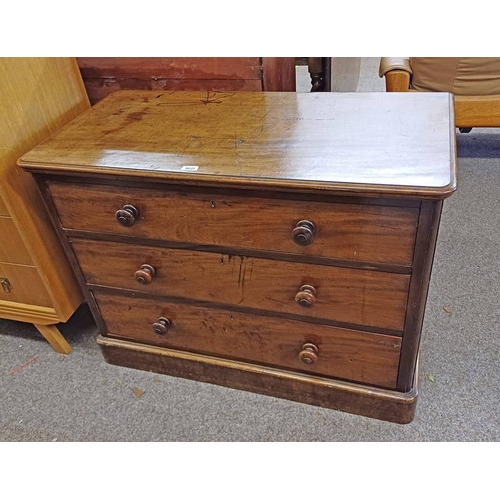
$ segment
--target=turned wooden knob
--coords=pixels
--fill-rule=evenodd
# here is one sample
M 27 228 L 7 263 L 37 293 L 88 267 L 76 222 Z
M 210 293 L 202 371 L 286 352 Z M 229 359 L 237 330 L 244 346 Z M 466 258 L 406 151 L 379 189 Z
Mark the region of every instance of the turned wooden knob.
M 158 335 L 166 335 L 171 324 L 170 320 L 166 318 L 162 317 L 158 318 L 157 322 L 153 323 L 152 328 L 153 332 Z
M 318 358 L 317 354 L 319 350 L 317 346 L 311 343 L 306 343 L 302 346 L 302 350 L 299 354 L 299 359 L 302 363 L 307 364 L 315 364 Z
M 116 218 L 119 223 L 124 226 L 129 227 L 135 224 L 136 220 L 139 216 L 139 211 L 136 207 L 132 205 L 126 204 L 121 209 L 116 212 Z
M 300 287 L 298 294 L 296 294 L 295 299 L 298 304 L 303 307 L 311 307 L 315 305 L 316 299 L 316 290 L 313 286 L 309 285 L 304 285 Z
M 313 242 L 315 233 L 315 225 L 311 222 L 306 220 L 302 220 L 297 223 L 295 227 L 292 231 L 292 238 L 295 243 L 301 246 L 305 246 L 309 245 Z
M 141 268 L 134 273 L 134 277 L 137 282 L 144 285 L 147 285 L 151 283 L 152 279 L 156 272 L 154 268 L 147 264 L 143 264 Z

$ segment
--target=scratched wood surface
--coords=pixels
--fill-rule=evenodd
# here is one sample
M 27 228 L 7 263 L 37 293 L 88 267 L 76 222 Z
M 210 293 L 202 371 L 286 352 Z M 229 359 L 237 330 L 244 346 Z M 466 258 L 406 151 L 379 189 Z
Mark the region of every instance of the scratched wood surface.
M 263 77 L 269 73 L 273 74 L 274 64 L 263 76 L 263 63 L 260 57 L 104 57 L 82 57 L 77 59 L 86 89 L 91 103 L 95 104 L 111 93 L 121 90 L 129 89 L 154 90 L 160 91 L 169 90 L 253 91 L 263 91 Z M 287 60 L 294 58 L 277 58 Z
M 311 324 L 301 322 L 207 308 L 201 308 L 180 304 L 170 304 L 164 300 L 155 300 L 139 298 L 130 298 L 95 291 L 96 299 L 107 326 L 109 336 L 138 341 L 143 343 L 245 361 L 251 361 L 308 373 L 326 375 L 388 388 L 395 388 L 398 367 L 401 339 L 397 337 Z M 318 348 L 318 361 L 307 366 L 298 359 L 304 343 L 313 342 Z M 171 326 L 165 335 L 158 335 L 153 332 L 152 325 L 160 316 L 171 320 Z
M 210 192 L 202 193 L 155 190 L 95 185 L 79 185 L 51 181 L 49 188 L 63 228 L 105 234 L 150 238 L 160 240 L 263 250 L 300 255 L 342 259 L 351 261 L 411 265 L 418 215 L 418 208 L 300 201 L 216 194 Z M 292 240 L 292 231 L 298 222 L 305 219 L 312 221 L 316 227 L 314 240 L 309 246 L 300 246 Z M 133 226 L 126 227 L 119 225 L 114 214 L 126 204 L 133 204 L 139 211 L 139 218 Z
M 103 172 L 195 183 L 211 181 L 243 187 L 249 184 L 264 184 L 269 188 L 306 188 L 371 196 L 393 195 L 411 197 L 446 198 L 456 189 L 456 166 L 452 99 L 449 94 L 419 93 L 344 93 L 238 92 L 234 93 L 123 91 L 110 95 L 63 130 L 24 156 L 19 164 L 50 172 L 56 166 L 58 171 Z
M 409 275 L 333 267 L 207 252 L 151 247 L 103 241 L 73 239 L 72 244 L 88 284 L 114 287 L 169 296 L 291 314 L 311 318 L 322 318 L 334 321 L 397 330 L 403 330 L 409 281 Z M 313 286 L 317 293 L 312 307 L 302 307 L 296 301 L 296 296 L 303 284 Z M 134 274 L 144 264 L 150 265 L 156 270 L 150 284 L 141 284 L 134 279 Z

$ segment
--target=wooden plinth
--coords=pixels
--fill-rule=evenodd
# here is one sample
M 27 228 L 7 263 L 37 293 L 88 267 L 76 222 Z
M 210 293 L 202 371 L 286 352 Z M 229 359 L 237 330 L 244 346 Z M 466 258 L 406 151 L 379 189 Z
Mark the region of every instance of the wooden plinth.
M 200 381 L 300 402 L 402 424 L 412 422 L 414 415 L 418 392 L 416 379 L 411 392 L 403 393 L 297 373 L 235 361 L 178 351 L 99 336 L 97 340 L 106 361 L 111 364 Z

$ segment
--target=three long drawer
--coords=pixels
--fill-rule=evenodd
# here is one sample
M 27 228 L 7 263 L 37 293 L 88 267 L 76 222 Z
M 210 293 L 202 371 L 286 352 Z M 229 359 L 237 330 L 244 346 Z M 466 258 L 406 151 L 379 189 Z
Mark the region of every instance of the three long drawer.
M 117 187 L 102 185 L 83 185 L 49 182 L 49 189 L 63 227 L 67 229 L 196 244 L 285 253 L 293 255 L 314 256 L 341 260 L 411 266 L 418 216 L 418 208 L 408 207 L 303 201 L 180 191 Z M 130 225 L 124 226 L 117 222 L 117 213 L 121 214 L 122 221 Z
M 186 351 L 236 360 L 246 361 L 308 373 L 332 377 L 393 389 L 396 385 L 401 343 L 401 339 L 397 337 L 281 319 L 182 304 L 175 304 L 159 299 L 132 298 L 96 290 L 94 296 L 107 328 L 107 336 Z
M 403 330 L 410 275 L 290 262 L 216 253 L 156 247 L 72 238 L 72 245 L 88 284 L 112 287 L 209 302 L 330 320 L 338 322 L 399 331 Z

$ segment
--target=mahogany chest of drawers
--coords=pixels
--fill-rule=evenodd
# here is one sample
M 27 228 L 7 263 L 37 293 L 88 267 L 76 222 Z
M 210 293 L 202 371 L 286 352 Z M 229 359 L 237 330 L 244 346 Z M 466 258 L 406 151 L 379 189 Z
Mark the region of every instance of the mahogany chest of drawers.
M 417 400 L 418 354 L 427 293 L 443 200 L 456 190 L 456 161 L 452 101 L 449 94 L 228 93 L 124 91 L 110 95 L 18 161 L 34 175 L 101 331 L 97 341 L 109 363 L 199 380 L 402 423 L 412 421 Z

